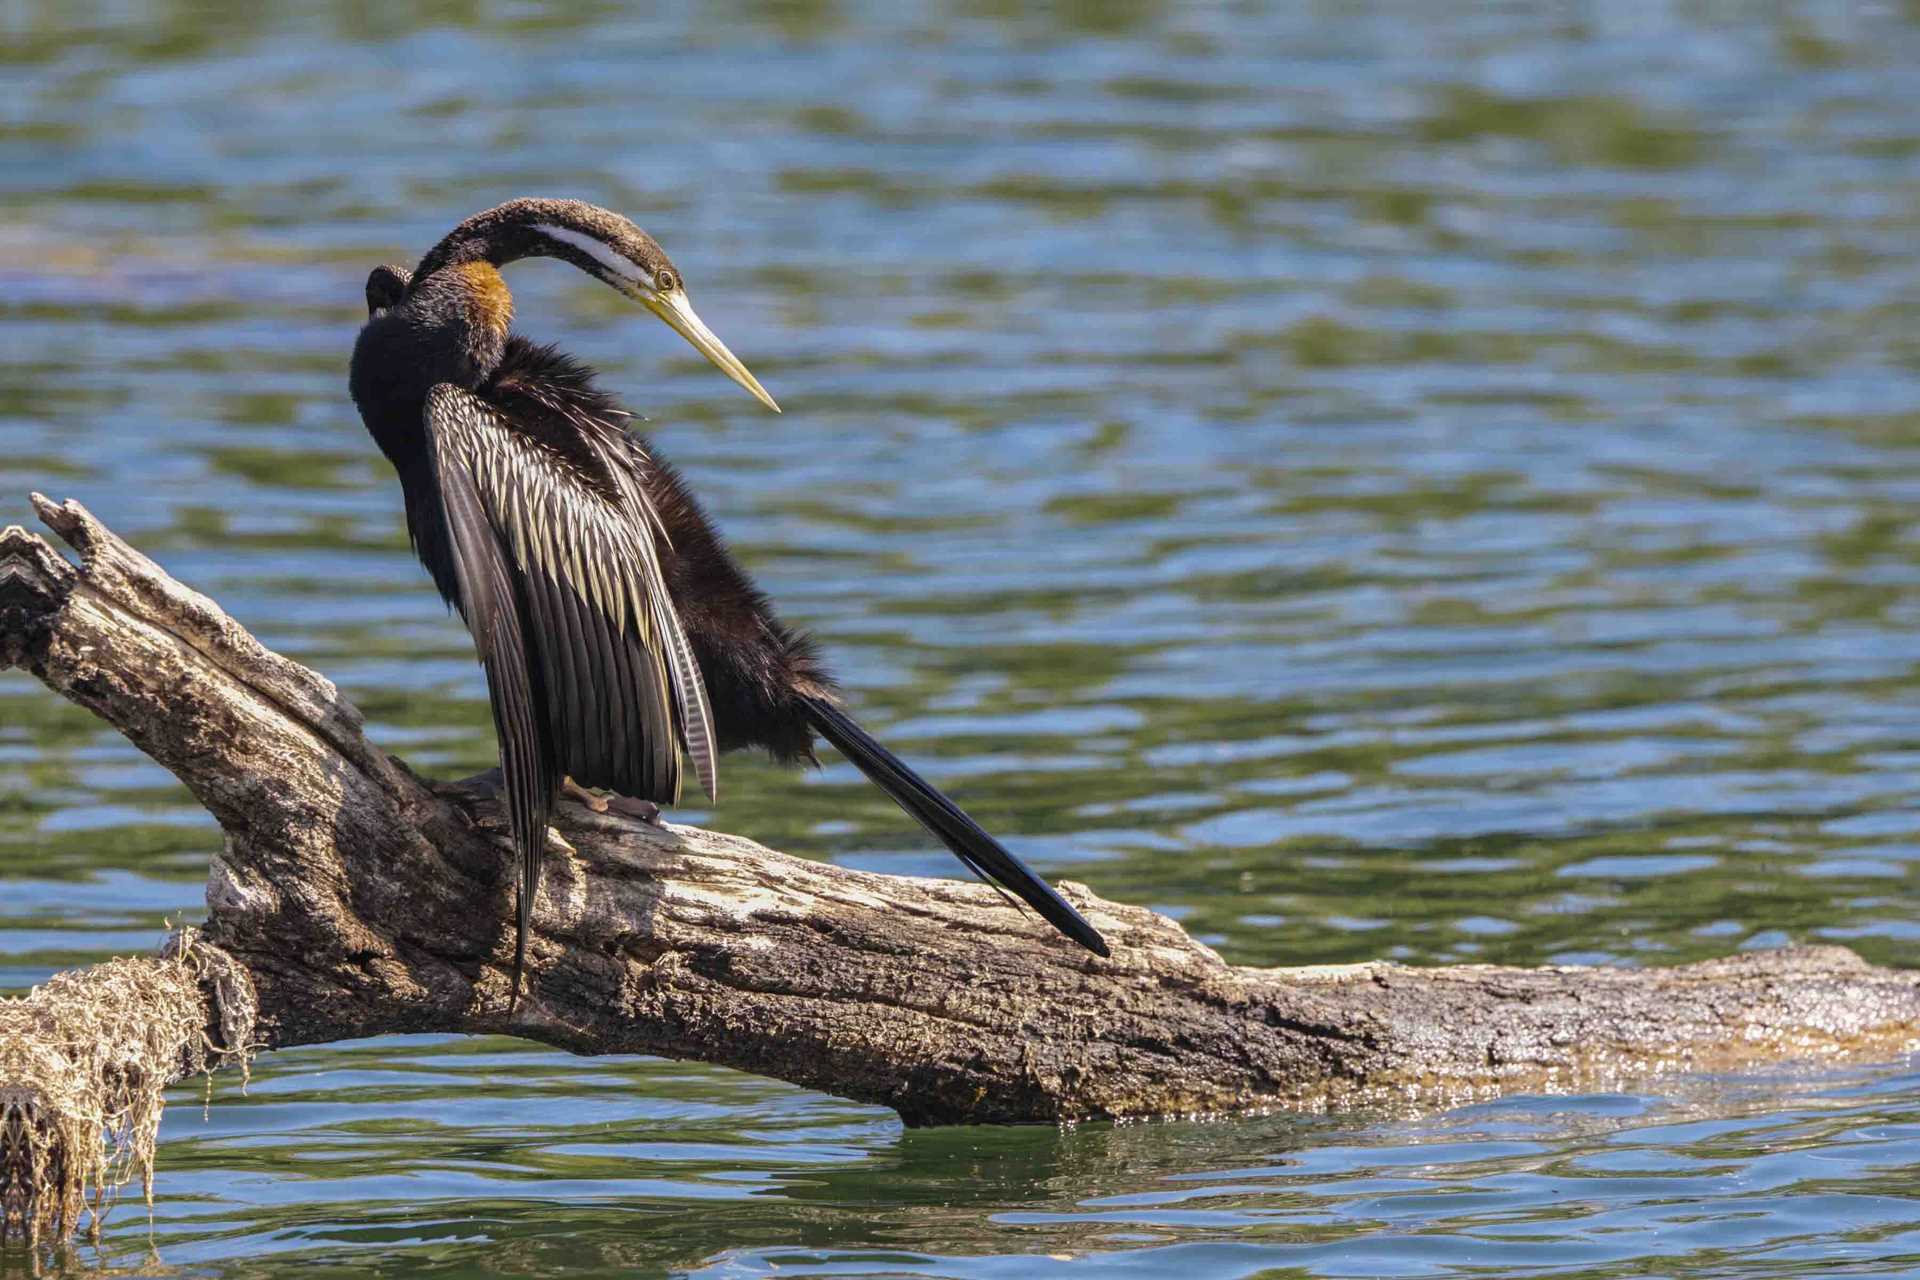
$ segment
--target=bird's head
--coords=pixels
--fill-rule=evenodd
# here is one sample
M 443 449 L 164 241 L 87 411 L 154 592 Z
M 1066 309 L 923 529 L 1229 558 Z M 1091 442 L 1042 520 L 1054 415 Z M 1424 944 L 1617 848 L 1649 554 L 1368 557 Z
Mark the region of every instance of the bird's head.
M 444 268 L 482 262 L 498 267 L 522 258 L 541 256 L 566 260 L 650 310 L 730 378 L 775 412 L 780 408 L 755 377 L 694 312 L 683 278 L 656 241 L 624 216 L 577 200 L 521 197 L 467 218 L 422 259 L 411 278 L 417 282 Z M 369 279 L 369 309 L 376 309 L 376 281 Z M 382 297 L 392 281 L 382 280 Z

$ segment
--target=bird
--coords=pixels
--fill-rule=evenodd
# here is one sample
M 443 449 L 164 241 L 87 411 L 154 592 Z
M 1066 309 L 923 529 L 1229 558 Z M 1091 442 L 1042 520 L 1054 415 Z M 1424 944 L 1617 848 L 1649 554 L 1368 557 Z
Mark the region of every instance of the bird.
M 780 412 L 771 394 L 693 311 L 683 277 L 656 241 L 623 215 L 579 200 L 523 196 L 462 220 L 412 267 L 376 266 L 366 281 L 368 316 L 352 351 L 348 387 L 368 431 L 399 476 L 411 544 L 445 602 L 465 621 L 484 671 L 501 759 L 502 790 L 518 869 L 511 1011 L 522 996 L 529 933 L 551 811 L 562 789 L 603 788 L 642 818 L 680 801 L 688 772 L 715 804 L 721 753 L 757 748 L 783 764 L 817 764 L 816 737 L 832 745 L 974 872 L 1095 955 L 1111 954 L 1103 936 L 1026 864 L 850 717 L 810 635 L 784 622 L 738 562 L 688 486 L 584 363 L 513 330 L 513 301 L 500 269 L 524 258 L 551 257 L 574 265 L 650 311 L 770 411 Z

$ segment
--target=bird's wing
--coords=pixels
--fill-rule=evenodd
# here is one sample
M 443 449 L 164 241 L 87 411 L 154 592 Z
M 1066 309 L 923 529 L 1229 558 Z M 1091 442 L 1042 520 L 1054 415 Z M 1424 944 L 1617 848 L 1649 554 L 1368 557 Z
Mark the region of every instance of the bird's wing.
M 445 518 L 445 541 L 462 612 L 487 675 L 490 701 L 499 741 L 508 812 L 521 873 L 516 899 L 518 921 L 512 991 L 517 1003 L 525 962 L 525 947 L 542 862 L 553 789 L 558 780 L 547 735 L 535 704 L 514 577 L 471 469 L 433 447 L 431 455 Z M 436 442 L 440 433 L 429 426 L 428 437 Z M 428 422 L 435 420 L 430 404 Z
M 473 606 L 463 613 L 488 666 L 491 688 L 500 678 L 483 632 L 513 629 L 521 639 L 520 659 L 530 688 L 544 693 L 545 724 L 513 725 L 499 717 L 503 759 L 541 752 L 549 758 L 549 786 L 561 772 L 588 786 L 606 786 L 628 796 L 672 803 L 680 798 L 682 734 L 705 790 L 715 792 L 713 734 L 705 689 L 663 578 L 655 532 L 657 521 L 625 459 L 590 479 L 573 463 L 514 426 L 497 407 L 449 383 L 430 391 L 425 415 L 430 459 L 449 514 L 450 538 L 465 600 L 468 575 L 494 564 L 515 590 L 493 606 L 519 624 L 508 629 Z M 480 519 L 460 521 L 456 492 Z M 598 454 L 607 447 L 589 430 L 580 437 Z
M 672 543 L 663 519 L 646 492 L 637 468 L 654 465 L 643 447 L 618 425 L 595 422 L 582 436 L 619 493 L 622 509 L 633 513 L 645 527 L 635 532 L 648 557 L 649 604 L 655 615 L 656 632 L 670 677 L 684 746 L 694 766 L 696 777 L 711 803 L 717 803 L 717 737 L 707 690 L 695 655 L 665 581 L 657 550 Z

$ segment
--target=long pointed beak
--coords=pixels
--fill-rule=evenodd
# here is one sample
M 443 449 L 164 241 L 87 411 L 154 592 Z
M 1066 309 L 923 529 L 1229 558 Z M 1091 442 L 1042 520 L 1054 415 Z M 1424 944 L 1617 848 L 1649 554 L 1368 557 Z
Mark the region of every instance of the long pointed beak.
M 684 291 L 676 289 L 663 294 L 636 289 L 634 296 L 730 378 L 774 412 L 780 413 L 779 406 L 748 369 L 705 324 L 694 311 Z

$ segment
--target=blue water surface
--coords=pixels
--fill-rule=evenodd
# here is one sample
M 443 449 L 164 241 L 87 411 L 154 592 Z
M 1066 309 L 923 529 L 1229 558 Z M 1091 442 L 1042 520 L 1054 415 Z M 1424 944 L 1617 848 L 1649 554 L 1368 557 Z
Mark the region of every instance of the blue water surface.
M 343 379 L 370 265 L 411 260 L 461 216 L 517 193 L 573 194 L 624 210 L 667 244 L 709 320 L 788 409 L 772 419 L 619 297 L 555 262 L 512 269 L 521 326 L 599 365 L 694 483 L 788 616 L 819 634 L 861 715 L 1048 873 L 1169 912 L 1235 963 L 1674 963 L 1793 941 L 1843 942 L 1880 964 L 1911 964 L 1920 930 L 1920 504 L 1920 6 L 1823 4 L 1617 5 L 1011 3 L 549 4 L 25 4 L 0 6 L 8 113 L 0 122 L 0 523 L 29 520 L 28 489 L 80 499 L 273 645 L 339 681 L 387 748 L 448 777 L 492 762 L 481 676 L 404 544 L 397 487 L 351 410 Z M 130 1199 L 55 1270 L 181 1275 L 1190 1276 L 1196 1277 L 1920 1275 L 1920 1079 L 1904 1061 L 1651 1081 L 1634 1094 L 1514 1098 L 1457 1112 L 908 1133 L 889 1112 L 695 1064 L 573 1057 L 514 1041 L 393 1039 L 286 1052 L 171 1097 L 151 1215 Z M 157 942 L 168 922 L 197 920 L 215 828 L 172 779 L 105 727 L 18 674 L 0 677 L 0 989 Z M 953 875 L 954 865 L 838 759 L 806 779 L 734 761 L 721 825 L 798 853 L 899 873 Z

